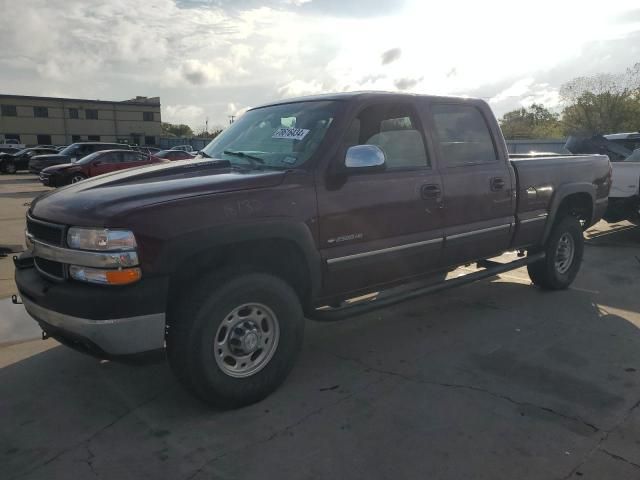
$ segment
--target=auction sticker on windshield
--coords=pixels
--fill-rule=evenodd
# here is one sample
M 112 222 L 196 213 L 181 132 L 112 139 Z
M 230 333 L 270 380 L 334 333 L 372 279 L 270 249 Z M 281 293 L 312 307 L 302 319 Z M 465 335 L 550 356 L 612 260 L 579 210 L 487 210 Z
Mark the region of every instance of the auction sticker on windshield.
M 303 140 L 308 133 L 311 130 L 307 129 L 283 127 L 276 130 L 272 136 L 272 138 L 277 139 L 284 139 Z

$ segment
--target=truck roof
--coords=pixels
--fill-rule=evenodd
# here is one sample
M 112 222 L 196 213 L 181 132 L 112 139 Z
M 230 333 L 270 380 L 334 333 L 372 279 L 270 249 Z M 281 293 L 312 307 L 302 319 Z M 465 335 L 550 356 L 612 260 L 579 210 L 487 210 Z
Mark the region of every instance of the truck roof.
M 443 100 L 478 102 L 485 102 L 480 99 L 468 97 L 444 96 L 396 92 L 382 91 L 354 91 L 352 92 L 344 92 L 321 94 L 288 98 L 275 101 L 264 104 L 251 108 L 250 110 L 267 107 L 268 106 L 281 105 L 290 103 L 316 101 L 338 101 L 367 100 L 379 98 L 392 98 L 403 99 L 416 97 Z

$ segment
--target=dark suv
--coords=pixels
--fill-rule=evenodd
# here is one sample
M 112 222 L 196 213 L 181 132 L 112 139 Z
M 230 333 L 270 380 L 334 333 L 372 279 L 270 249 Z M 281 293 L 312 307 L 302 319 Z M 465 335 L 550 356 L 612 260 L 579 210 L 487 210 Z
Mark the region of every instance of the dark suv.
M 56 154 L 40 155 L 33 157 L 29 162 L 29 172 L 38 174 L 43 169 L 50 166 L 67 163 L 73 163 L 88 155 L 97 151 L 117 149 L 122 150 L 131 150 L 130 146 L 126 144 L 95 142 L 78 142 L 68 146 Z

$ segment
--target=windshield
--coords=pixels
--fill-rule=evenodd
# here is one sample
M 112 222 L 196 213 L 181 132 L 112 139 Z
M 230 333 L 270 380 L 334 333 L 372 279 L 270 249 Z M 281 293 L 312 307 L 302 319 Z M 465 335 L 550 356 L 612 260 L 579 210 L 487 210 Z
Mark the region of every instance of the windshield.
M 15 153 L 15 155 L 21 155 L 25 154 L 29 151 L 31 150 L 29 148 L 25 148 L 25 149 L 20 150 Z
M 632 154 L 627 157 L 624 161 L 625 162 L 640 162 L 640 148 L 635 150 L 634 150 Z
M 202 150 L 204 156 L 228 160 L 233 164 L 287 169 L 300 166 L 310 158 L 319 146 L 335 117 L 338 107 L 337 102 L 317 101 L 310 101 L 265 107 L 248 111 Z
M 79 147 L 77 144 L 71 144 L 60 151 L 59 154 L 64 155 L 73 155 Z

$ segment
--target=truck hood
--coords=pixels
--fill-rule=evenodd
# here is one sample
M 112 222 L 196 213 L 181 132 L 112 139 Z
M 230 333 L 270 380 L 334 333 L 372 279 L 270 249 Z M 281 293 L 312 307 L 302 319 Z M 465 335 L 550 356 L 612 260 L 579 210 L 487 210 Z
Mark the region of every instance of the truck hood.
M 102 175 L 56 190 L 45 193 L 33 201 L 30 211 L 32 216 L 55 223 L 83 226 L 103 226 L 118 227 L 112 222 L 131 211 L 152 205 L 182 199 L 235 191 L 278 186 L 282 181 L 287 172 L 279 170 L 248 170 L 232 168 L 228 161 L 214 160 L 183 160 L 168 163 L 156 164 Z

